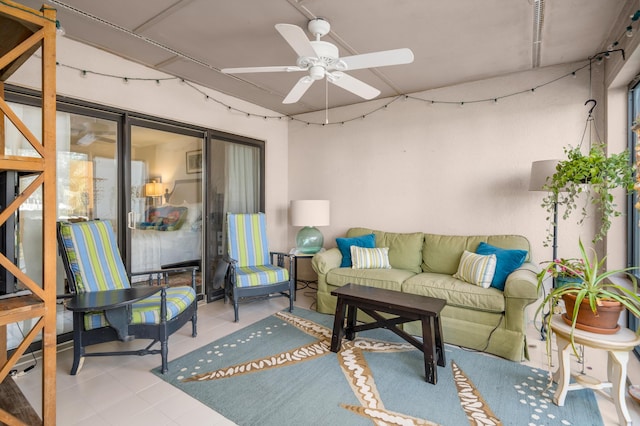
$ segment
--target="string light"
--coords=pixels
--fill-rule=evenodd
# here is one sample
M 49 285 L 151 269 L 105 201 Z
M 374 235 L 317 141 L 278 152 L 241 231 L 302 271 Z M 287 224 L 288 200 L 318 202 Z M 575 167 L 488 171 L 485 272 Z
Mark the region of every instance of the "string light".
M 346 123 L 357 120 L 364 119 L 378 111 L 387 109 L 391 104 L 399 99 L 404 101 L 415 100 L 413 101 L 423 102 L 427 105 L 432 106 L 437 104 L 450 105 L 458 105 L 461 109 L 466 104 L 484 103 L 497 104 L 500 99 L 502 99 L 526 93 L 535 93 L 538 89 L 556 82 L 567 77 L 571 77 L 576 78 L 578 72 L 588 67 L 590 63 L 597 59 L 602 60 L 602 54 L 620 51 L 624 57 L 624 51 L 621 49 L 613 49 L 606 52 L 601 52 L 588 59 L 589 63 L 581 66 L 575 70 L 533 88 L 500 96 L 494 96 L 484 99 L 457 101 L 440 101 L 432 99 L 424 99 L 414 96 L 403 94 L 390 99 L 388 102 L 364 114 L 348 119 L 330 123 L 328 121 L 317 123 L 299 119 L 293 116 L 285 115 L 276 115 L 270 116 L 260 115 L 245 111 L 240 110 L 217 99 L 201 89 L 194 84 L 180 77 L 148 78 L 131 77 L 98 72 L 71 66 L 65 64 L 57 63 L 58 66 L 75 70 L 85 78 L 90 75 L 113 78 L 119 79 L 127 84 L 132 81 L 147 82 L 145 81 L 154 82 L 159 86 L 162 81 L 177 81 L 180 85 L 185 86 L 197 92 L 207 101 L 212 101 L 227 109 L 228 112 L 238 112 L 245 115 L 248 118 L 254 117 L 263 119 L 263 120 L 288 118 L 291 121 L 298 121 L 309 126 L 312 125 L 324 126 L 329 125 L 343 125 Z
M 126 85 L 131 81 L 154 81 L 159 87 L 162 80 L 176 80 L 205 96 L 205 100 L 212 100 L 221 105 L 226 107 L 229 112 L 237 111 L 246 114 L 247 118 L 255 116 L 267 119 L 282 119 L 283 115 L 273 116 L 264 116 L 238 110 L 210 96 L 192 84 L 179 77 L 157 78 L 137 78 L 118 76 L 77 68 L 56 62 L 58 66 L 74 69 L 80 72 L 81 77 L 86 78 L 90 74 L 121 79 Z M 291 121 L 296 120 L 311 125 L 339 124 L 343 125 L 347 122 L 353 121 L 360 118 L 364 119 L 382 108 L 386 109 L 390 104 L 399 98 L 405 100 L 411 99 L 424 102 L 428 105 L 441 104 L 458 104 L 461 108 L 466 103 L 474 103 L 491 102 L 496 105 L 500 99 L 522 94 L 528 91 L 521 91 L 498 97 L 461 102 L 427 100 L 407 95 L 401 95 L 393 99 L 382 107 L 360 116 L 334 123 L 312 123 L 303 121 L 292 116 L 287 116 Z M 595 58 L 598 65 L 602 63 L 603 57 L 610 58 L 610 52 L 620 51 L 625 61 L 624 49 L 615 49 L 623 37 L 633 37 L 634 33 L 633 24 L 640 19 L 640 10 L 638 10 L 630 16 L 631 22 L 625 29 L 621 36 L 608 47 L 606 52 L 601 52 L 589 58 L 589 63 L 570 73 L 538 86 L 538 88 L 548 85 L 568 76 L 576 78 L 576 73 L 590 65 Z M 181 57 L 211 68 L 210 65 L 169 48 L 168 47 L 110 23 L 102 22 L 130 35 L 138 37 L 144 41 L 171 52 Z M 35 13 L 28 9 L 0 0 L 0 4 L 27 12 L 56 24 L 56 29 L 60 32 L 65 32 L 59 21 L 48 18 L 40 14 Z M 54 4 L 58 4 L 75 12 L 80 12 L 62 3 L 51 0 Z M 536 87 L 529 91 L 535 94 Z M 54 9 L 43 6 L 44 9 Z M 87 16 L 95 20 L 92 15 Z

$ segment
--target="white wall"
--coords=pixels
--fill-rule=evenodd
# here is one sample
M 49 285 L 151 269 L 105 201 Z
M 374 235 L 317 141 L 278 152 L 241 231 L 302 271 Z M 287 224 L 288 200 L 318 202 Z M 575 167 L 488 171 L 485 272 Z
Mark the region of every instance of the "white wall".
M 588 70 L 581 70 L 574 77 L 567 77 L 529 93 L 504 98 L 495 103 L 456 105 L 430 104 L 410 99 L 397 101 L 385 109 L 358 120 L 339 125 L 315 126 L 293 121 L 289 131 L 289 194 L 291 199 L 331 199 L 331 226 L 323 228 L 325 247 L 335 246 L 335 237 L 342 236 L 349 227 L 359 226 L 395 232 L 420 231 L 447 234 L 522 234 L 531 241 L 533 259 L 538 262 L 551 259 L 551 247 L 543 247 L 546 213 L 540 206 L 544 192 L 528 192 L 530 169 L 532 161 L 564 157 L 563 145 L 579 145 L 589 109 L 583 105 L 590 95 Z M 578 69 L 582 63 L 520 73 L 411 95 L 441 101 L 467 101 L 499 97 L 535 87 Z M 577 217 L 559 223 L 559 256 L 576 256 L 579 235 L 585 241 L 592 241 L 595 225 L 590 218 L 582 227 L 576 224 Z M 330 122 L 368 114 L 386 101 L 379 100 L 329 111 Z M 313 122 L 323 122 L 323 112 L 300 117 Z M 593 73 L 594 82 L 602 81 L 602 70 Z M 294 241 L 298 228 L 291 227 L 290 244 Z M 589 141 L 584 141 L 585 152 Z M 600 135 L 604 136 L 601 124 Z
M 287 215 L 289 199 L 331 199 L 331 226 L 322 229 L 328 248 L 351 226 L 361 226 L 397 232 L 422 231 L 436 233 L 467 234 L 515 233 L 525 235 L 531 241 L 533 258 L 538 261 L 551 258 L 551 247 L 543 247 L 547 215 L 539 205 L 544 193 L 527 191 L 532 161 L 563 157 L 563 145 L 578 145 L 584 128 L 587 110 L 583 103 L 590 97 L 588 70 L 578 71 L 576 78 L 567 77 L 529 93 L 503 98 L 497 103 L 468 103 L 472 100 L 500 97 L 541 85 L 579 68 L 582 63 L 541 69 L 411 95 L 441 101 L 466 101 L 466 106 L 425 103 L 411 99 L 395 102 L 385 109 L 344 125 L 311 126 L 295 121 L 248 118 L 209 101 L 188 87 L 177 82 L 131 82 L 125 85 L 118 79 L 90 75 L 84 78 L 75 70 L 58 66 L 58 94 L 216 129 L 266 141 L 266 212 L 269 218 L 269 236 L 273 249 L 287 249 L 293 246 L 297 229 L 289 226 Z M 145 67 L 65 38 L 58 39 L 58 62 L 109 74 L 154 78 L 166 76 Z M 575 256 L 578 237 L 590 242 L 595 226 L 592 220 L 580 227 L 571 219 L 559 224 L 559 256 Z M 367 114 L 388 101 L 383 99 L 328 111 L 331 122 Z M 40 83 L 39 66 L 31 60 L 9 80 L 10 84 L 38 87 Z M 276 113 L 201 87 L 213 97 L 242 110 L 268 115 Z M 602 107 L 603 70 L 593 69 L 594 93 Z M 616 242 L 608 244 L 608 249 L 624 245 L 618 237 L 624 227 L 624 217 L 614 220 Z M 324 111 L 299 118 L 316 122 L 324 121 Z M 603 124 L 599 124 L 602 137 L 605 133 Z
M 205 101 L 204 97 L 189 87 L 176 81 L 163 82 L 158 87 L 154 81 L 146 82 L 131 81 L 128 85 L 117 79 L 92 75 L 83 78 L 78 71 L 58 66 L 57 71 L 57 93 L 61 95 L 201 126 L 266 141 L 266 212 L 268 220 L 270 242 L 275 250 L 288 248 L 287 235 L 288 228 L 287 215 L 288 196 L 286 183 L 288 178 L 287 162 L 288 152 L 287 139 L 288 129 L 286 120 L 265 120 L 261 118 L 248 118 L 243 114 L 232 112 L 212 101 Z M 83 44 L 78 43 L 60 36 L 57 45 L 57 61 L 62 64 L 112 75 L 143 78 L 160 78 L 169 76 Z M 41 84 L 39 61 L 31 60 L 9 79 L 8 83 L 37 89 Z M 278 115 L 274 112 L 199 86 L 203 91 L 227 104 L 244 111 L 262 115 Z

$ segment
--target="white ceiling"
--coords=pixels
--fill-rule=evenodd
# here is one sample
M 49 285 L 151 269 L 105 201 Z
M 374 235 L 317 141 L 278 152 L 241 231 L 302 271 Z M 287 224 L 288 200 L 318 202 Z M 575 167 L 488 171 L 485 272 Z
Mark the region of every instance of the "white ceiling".
M 405 94 L 547 66 L 584 60 L 605 49 L 615 23 L 626 4 L 627 0 L 539 0 L 544 7 L 538 65 L 534 48 L 534 10 L 537 0 L 108 0 L 48 0 L 44 3 L 58 10 L 58 19 L 66 31 L 66 37 L 86 43 L 159 70 L 288 115 L 325 109 L 325 83 L 317 81 L 297 104 L 283 105 L 282 100 L 302 75 L 298 73 L 261 73 L 225 75 L 218 70 L 229 67 L 295 65 L 296 54 L 274 28 L 276 23 L 289 23 L 305 28 L 309 19 L 322 16 L 331 23 L 331 33 L 322 39 L 337 45 L 342 56 L 406 47 L 413 51 L 415 59 L 412 64 L 351 71 L 351 75 L 379 89 L 381 98 Z M 329 107 L 358 103 L 363 100 L 340 88 L 329 85 Z M 44 0 L 18 0 L 25 5 L 39 10 Z M 92 64 L 83 64 L 88 70 L 105 71 L 92 68 Z

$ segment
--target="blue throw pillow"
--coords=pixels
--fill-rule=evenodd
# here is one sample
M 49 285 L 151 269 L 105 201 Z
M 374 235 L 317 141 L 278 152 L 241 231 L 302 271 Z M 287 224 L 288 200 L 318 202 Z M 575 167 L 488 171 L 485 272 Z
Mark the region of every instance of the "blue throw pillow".
M 336 238 L 336 242 L 339 249 L 342 255 L 342 261 L 340 267 L 352 267 L 352 262 L 350 248 L 352 246 L 362 247 L 367 248 L 375 248 L 375 236 L 374 233 L 352 238 Z
M 528 252 L 524 250 L 511 250 L 499 248 L 483 242 L 481 242 L 476 250 L 476 254 L 486 255 L 495 254 L 497 258 L 497 263 L 494 276 L 490 286 L 503 291 L 506 283 L 507 276 L 521 266 L 524 262 Z

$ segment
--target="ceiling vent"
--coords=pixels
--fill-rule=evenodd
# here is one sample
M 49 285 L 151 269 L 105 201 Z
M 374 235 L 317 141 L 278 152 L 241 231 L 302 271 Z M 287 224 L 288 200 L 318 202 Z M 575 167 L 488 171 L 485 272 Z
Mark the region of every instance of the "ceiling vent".
M 532 68 L 538 68 L 540 65 L 541 48 L 542 38 L 542 32 L 544 21 L 544 0 L 533 0 L 533 34 L 532 57 Z

